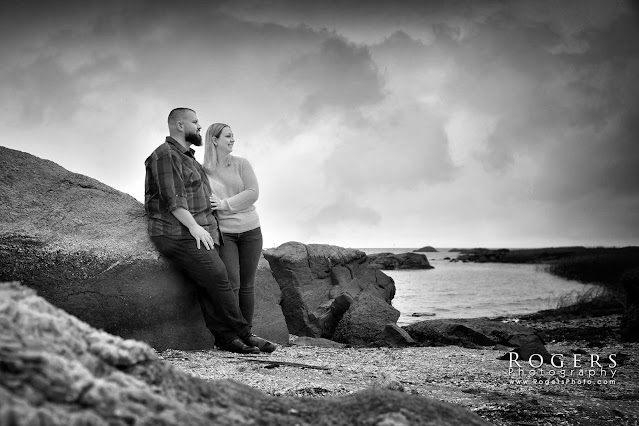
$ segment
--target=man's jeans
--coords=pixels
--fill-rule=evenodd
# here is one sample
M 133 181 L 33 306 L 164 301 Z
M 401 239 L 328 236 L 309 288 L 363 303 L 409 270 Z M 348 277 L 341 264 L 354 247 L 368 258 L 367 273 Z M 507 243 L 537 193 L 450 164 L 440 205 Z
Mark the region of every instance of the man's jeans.
M 237 337 L 247 337 L 250 333 L 249 325 L 241 313 L 236 296 L 230 284 L 225 266 L 218 253 L 218 246 L 209 250 L 201 244 L 198 250 L 194 237 L 172 238 L 164 236 L 155 236 L 151 238 L 159 250 L 198 287 L 198 297 L 207 328 L 211 331 L 215 338 L 217 344 L 223 344 Z
M 238 299 L 241 312 L 251 328 L 254 314 L 254 284 L 257 267 L 260 259 L 263 241 L 260 227 L 249 231 L 238 233 L 223 233 L 224 245 L 219 248 L 219 254 L 226 267 L 231 286 Z

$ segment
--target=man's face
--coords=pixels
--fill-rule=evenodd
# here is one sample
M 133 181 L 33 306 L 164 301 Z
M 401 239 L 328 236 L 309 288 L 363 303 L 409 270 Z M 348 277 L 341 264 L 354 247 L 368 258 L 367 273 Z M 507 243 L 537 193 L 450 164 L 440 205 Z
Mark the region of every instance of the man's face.
M 191 111 L 187 111 L 182 122 L 184 126 L 185 140 L 186 141 L 196 146 L 202 146 L 202 137 L 200 133 L 201 127 L 198 119 L 196 114 Z

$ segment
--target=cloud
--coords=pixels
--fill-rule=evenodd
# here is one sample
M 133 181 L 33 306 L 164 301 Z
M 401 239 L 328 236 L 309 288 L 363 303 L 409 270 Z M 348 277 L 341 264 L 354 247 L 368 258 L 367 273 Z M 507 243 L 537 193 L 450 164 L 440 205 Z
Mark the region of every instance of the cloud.
M 77 105 L 80 93 L 77 87 L 70 80 L 70 76 L 53 57 L 40 56 L 26 68 L 14 69 L 0 77 L 0 83 L 3 87 L 4 104 L 8 106 L 13 113 L 4 118 L 10 121 L 22 121 L 34 124 L 40 124 L 47 119 L 62 119 L 73 113 Z
M 303 97 L 302 110 L 304 115 L 311 116 L 318 112 L 331 108 L 355 109 L 361 106 L 376 103 L 383 99 L 383 83 L 369 52 L 366 47 L 354 45 L 339 37 L 330 37 L 323 41 L 318 50 L 305 53 L 294 58 L 282 69 L 282 75 L 286 82 L 292 82 Z
M 418 102 L 410 102 L 406 104 L 395 105 L 391 104 L 370 111 L 366 120 L 359 126 L 343 132 L 343 136 L 330 157 L 326 160 L 325 165 L 330 181 L 343 192 L 354 194 L 365 192 L 381 193 L 401 188 L 413 187 L 425 182 L 432 183 L 448 180 L 454 172 L 448 151 L 447 137 L 440 118 L 425 105 Z
M 93 10 L 84 17 L 76 28 L 72 20 L 49 28 L 27 47 L 27 54 L 16 52 L 2 65 L 6 67 L 0 78 L 1 106 L 4 112 L 0 120 L 8 129 L 4 143 L 16 148 L 34 151 L 75 171 L 84 172 L 130 193 L 142 200 L 143 176 L 140 172 L 144 159 L 162 140 L 166 130 L 166 114 L 177 105 L 191 106 L 197 110 L 204 124 L 220 121 L 230 122 L 246 148 L 263 140 L 264 127 L 285 119 L 290 109 L 296 110 L 302 102 L 295 94 L 276 93 L 282 87 L 281 72 L 283 64 L 290 63 L 296 53 L 319 47 L 330 35 L 305 28 L 288 29 L 276 25 L 247 23 L 204 7 L 199 13 L 186 13 L 178 21 L 168 8 L 135 2 L 127 6 L 101 7 L 102 14 Z M 30 124 L 30 138 L 25 142 L 22 132 L 13 133 L 10 123 Z M 123 152 L 119 148 L 124 144 L 129 147 L 127 160 L 122 160 Z M 80 155 L 92 156 L 92 161 L 79 160 Z M 334 59 L 332 63 L 339 67 L 339 60 Z
M 364 207 L 349 199 L 343 198 L 337 202 L 327 205 L 317 212 L 317 215 L 309 220 L 309 225 L 315 227 L 319 224 L 329 226 L 336 223 L 351 223 L 360 226 L 374 226 L 380 223 L 381 215 L 373 209 L 368 207 Z
M 638 72 L 639 56 L 636 48 L 629 48 L 627 43 L 622 43 L 623 36 L 631 38 L 639 35 L 631 17 L 623 15 L 610 22 L 610 28 L 593 30 L 590 26 L 578 35 L 589 47 L 578 53 L 558 53 L 551 48 L 562 40 L 543 24 L 522 29 L 515 21 L 500 21 L 477 25 L 478 33 L 462 41 L 451 40 L 447 35 L 441 35 L 449 57 L 453 58 L 455 66 L 449 68 L 449 77 L 438 92 L 451 110 L 475 111 L 493 124 L 491 132 L 478 141 L 474 155 L 483 166 L 499 175 L 519 174 L 522 160 L 537 160 L 538 173 L 530 173 L 535 189 L 531 196 L 564 201 L 590 192 L 626 190 L 636 195 L 636 174 L 630 173 L 637 163 L 637 146 L 628 142 L 636 134 L 632 124 L 639 108 L 634 94 L 639 93 Z M 440 54 L 436 47 L 430 50 L 431 60 L 436 61 Z M 433 46 L 440 46 L 439 39 Z
M 612 213 L 639 211 L 637 134 L 639 119 L 639 53 L 633 41 L 638 38 L 637 13 L 625 2 L 484 1 L 339 3 L 239 0 L 180 3 L 135 1 L 91 2 L 68 1 L 55 7 L 34 7 L 33 3 L 20 3 L 3 14 L 0 33 L 6 41 L 0 48 L 0 122 L 5 130 L 3 145 L 28 151 L 142 198 L 144 158 L 164 139 L 168 111 L 179 104 L 197 109 L 201 123 L 228 122 L 236 135 L 236 154 L 250 159 L 260 179 L 262 195 L 258 203 L 267 239 L 321 240 L 329 243 L 409 240 L 423 246 L 431 236 L 439 241 L 471 242 L 603 240 L 638 240 L 635 214 Z

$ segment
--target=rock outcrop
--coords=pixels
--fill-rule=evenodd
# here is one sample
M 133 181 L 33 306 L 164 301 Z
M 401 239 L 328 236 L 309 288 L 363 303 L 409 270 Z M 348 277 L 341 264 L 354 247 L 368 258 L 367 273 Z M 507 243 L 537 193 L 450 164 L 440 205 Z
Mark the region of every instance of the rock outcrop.
M 440 320 L 425 320 L 403 327 L 413 339 L 424 345 L 455 345 L 474 348 L 481 346 L 491 346 L 499 344 L 511 347 L 518 347 L 524 342 L 530 341 L 529 336 L 533 336 L 543 342 L 535 330 L 516 324 L 508 323 L 487 319 L 442 319 Z
M 147 222 L 143 205 L 132 197 L 86 176 L 70 172 L 49 160 L 43 160 L 26 153 L 0 147 L 0 281 L 17 280 L 35 289 L 50 302 L 94 326 L 120 336 L 144 341 L 157 348 L 200 349 L 213 347 L 213 338 L 204 323 L 194 288 L 160 256 L 147 235 Z M 279 305 L 280 291 L 272 276 L 267 262 L 261 261 L 256 284 L 256 310 L 254 332 L 278 343 L 288 343 L 288 331 Z
M 425 255 L 416 253 L 409 253 L 395 254 L 388 252 L 378 253 L 368 255 L 371 264 L 385 270 L 408 269 L 433 269 Z
M 0 283 L 0 364 L 2 368 L 0 379 L 0 424 L 17 426 L 39 424 L 55 426 L 80 425 L 248 425 L 292 425 L 296 424 L 333 425 L 338 424 L 359 425 L 386 424 L 489 425 L 486 421 L 463 407 L 423 397 L 385 389 L 375 388 L 339 398 L 324 399 L 271 397 L 255 389 L 231 380 L 206 381 L 192 377 L 167 363 L 158 360 L 154 350 L 144 343 L 120 338 L 95 329 L 51 305 L 32 291 L 15 283 Z
M 280 287 L 282 294 L 281 305 L 290 333 L 301 336 L 332 338 L 338 323 L 355 298 L 361 294 L 365 293 L 377 298 L 389 306 L 395 293 L 395 286 L 393 280 L 371 264 L 365 253 L 358 250 L 328 245 L 314 244 L 307 245 L 296 242 L 288 242 L 274 249 L 265 250 L 264 255 L 271 267 L 273 275 Z

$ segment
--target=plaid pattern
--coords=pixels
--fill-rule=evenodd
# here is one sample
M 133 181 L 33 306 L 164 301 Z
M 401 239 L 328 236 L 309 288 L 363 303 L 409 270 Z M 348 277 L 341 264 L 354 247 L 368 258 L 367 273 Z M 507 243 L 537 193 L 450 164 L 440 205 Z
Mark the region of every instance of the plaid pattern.
M 149 218 L 148 231 L 150 236 L 191 237 L 189 230 L 179 222 L 171 212 L 181 207 L 189 211 L 197 223 L 209 231 L 215 243 L 219 245 L 219 234 L 217 222 L 211 210 L 210 197 L 211 191 L 207 177 L 201 164 L 194 158 L 192 149 L 186 149 L 171 137 L 167 137 L 166 142 L 159 146 L 145 161 L 146 172 L 145 187 L 145 209 Z

